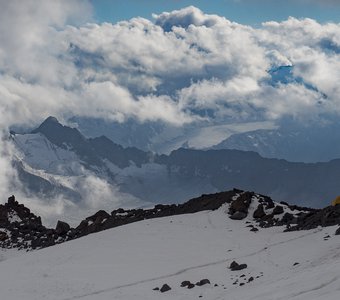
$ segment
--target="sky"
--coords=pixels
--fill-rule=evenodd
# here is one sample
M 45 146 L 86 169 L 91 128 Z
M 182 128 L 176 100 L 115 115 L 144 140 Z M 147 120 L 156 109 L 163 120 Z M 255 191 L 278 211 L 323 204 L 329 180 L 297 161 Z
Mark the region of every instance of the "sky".
M 95 10 L 95 17 L 98 22 L 115 22 L 132 18 L 138 16 L 146 18 L 150 18 L 153 13 L 159 14 L 163 12 L 181 8 L 192 5 L 197 7 L 207 13 L 222 15 L 228 19 L 240 23 L 256 26 L 266 21 L 276 20 L 281 21 L 291 16 L 298 18 L 312 18 L 321 22 L 327 22 L 331 21 L 340 23 L 340 0 L 198 0 L 194 1 L 190 0 L 126 0 L 122 1 L 116 0 L 91 0 Z
M 0 0 L 0 195 L 10 195 L 10 183 L 16 176 L 11 164 L 16 154 L 8 140 L 8 132 L 11 125 L 36 126 L 49 116 L 55 116 L 62 122 L 75 115 L 121 122 L 132 119 L 142 122 L 158 122 L 164 125 L 181 127 L 187 125 L 243 123 L 257 121 L 279 122 L 286 118 L 294 118 L 303 122 L 328 120 L 330 115 L 340 117 L 340 39 L 339 0 L 319 0 L 272 1 L 243 0 L 239 2 L 206 0 L 196 1 L 126 0 L 122 1 L 52 0 Z M 129 19 L 138 15 L 145 18 Z M 117 24 L 117 20 L 126 20 Z

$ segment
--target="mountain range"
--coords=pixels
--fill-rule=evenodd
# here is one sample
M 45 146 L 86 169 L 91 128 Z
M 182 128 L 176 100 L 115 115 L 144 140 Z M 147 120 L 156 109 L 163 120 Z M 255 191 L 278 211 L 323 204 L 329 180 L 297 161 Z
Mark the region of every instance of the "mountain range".
M 146 206 L 150 203 L 178 203 L 188 198 L 203 194 L 236 188 L 251 190 L 271 196 L 280 201 L 285 201 L 307 206 L 321 207 L 329 203 L 339 192 L 338 184 L 340 177 L 340 159 L 322 163 L 297 163 L 284 160 L 264 158 L 255 152 L 223 149 L 219 150 L 196 150 L 183 148 L 173 151 L 168 155 L 148 152 L 132 147 L 124 148 L 104 136 L 93 138 L 87 138 L 76 129 L 60 124 L 56 118 L 49 117 L 38 127 L 28 134 L 12 134 L 11 139 L 17 150 L 15 165 L 26 194 L 31 195 L 42 195 L 46 200 L 62 195 L 81 208 L 87 197 L 98 184 L 91 185 L 91 180 L 100 180 L 116 193 L 107 195 L 109 206 L 119 197 L 118 205 Z M 102 191 L 98 191 L 97 199 Z

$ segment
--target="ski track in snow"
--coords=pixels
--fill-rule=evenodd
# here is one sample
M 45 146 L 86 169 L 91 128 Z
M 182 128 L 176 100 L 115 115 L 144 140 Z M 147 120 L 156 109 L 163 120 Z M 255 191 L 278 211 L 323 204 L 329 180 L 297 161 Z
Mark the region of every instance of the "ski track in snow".
M 332 279 L 313 288 L 309 289 L 290 295 L 290 298 L 294 298 L 299 296 L 305 294 L 315 291 L 323 289 L 326 287 L 327 287 L 333 283 L 334 282 L 338 280 L 338 277 L 333 277 Z M 283 297 L 279 298 L 281 299 L 287 299 L 287 296 Z

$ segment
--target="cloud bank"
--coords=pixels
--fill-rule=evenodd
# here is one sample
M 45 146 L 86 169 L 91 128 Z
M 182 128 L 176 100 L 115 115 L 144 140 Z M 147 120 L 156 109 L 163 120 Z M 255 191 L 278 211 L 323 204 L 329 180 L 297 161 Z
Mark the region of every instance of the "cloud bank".
M 311 19 L 300 19 L 290 18 L 283 22 L 267 22 L 256 28 L 232 22 L 221 16 L 206 14 L 195 7 L 154 15 L 152 20 L 137 18 L 115 24 L 106 23 L 100 24 L 93 23 L 90 2 L 77 0 L 43 1 L 0 0 L 0 125 L 3 130 L 14 124 L 36 124 L 49 115 L 54 115 L 61 119 L 74 115 L 97 117 L 123 122 L 128 118 L 135 118 L 141 121 L 160 121 L 178 126 L 195 122 L 238 122 L 258 120 L 279 120 L 286 117 L 306 120 L 315 119 L 328 114 L 340 115 L 340 24 L 331 23 L 321 24 Z M 1 192 L 5 194 L 9 178 L 14 177 L 10 165 L 6 142 L 1 141 L 0 171 Z M 291 79 L 273 81 L 271 72 L 283 66 L 291 67 Z
M 1 1 L 0 24 L 0 79 L 1 125 L 38 122 L 47 115 L 66 116 L 76 113 L 80 115 L 100 117 L 122 121 L 131 116 L 142 121 L 157 120 L 179 125 L 209 118 L 216 120 L 276 119 L 286 115 L 315 117 L 321 113 L 339 111 L 339 84 L 340 24 L 320 24 L 313 20 L 290 18 L 283 22 L 266 22 L 259 29 L 235 23 L 217 15 L 208 15 L 194 7 L 155 15 L 153 20 L 138 18 L 116 24 L 105 23 L 101 24 L 83 22 L 91 17 L 91 6 L 85 1 L 24 1 Z M 271 84 L 269 70 L 283 65 L 294 66 L 293 73 L 301 81 L 292 81 L 288 84 Z

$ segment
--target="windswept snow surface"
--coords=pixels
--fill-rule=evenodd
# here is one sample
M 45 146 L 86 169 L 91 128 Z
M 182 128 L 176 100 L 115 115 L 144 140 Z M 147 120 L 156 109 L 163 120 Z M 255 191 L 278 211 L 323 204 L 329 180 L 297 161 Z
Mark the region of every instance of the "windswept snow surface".
M 256 233 L 250 232 L 245 221 L 231 221 L 225 212 L 226 206 L 214 212 L 207 211 L 189 215 L 183 215 L 143 221 L 102 232 L 56 246 L 10 258 L 0 262 L 0 281 L 1 299 L 11 300 L 24 299 L 87 299 L 124 299 L 128 300 L 177 299 L 216 299 L 241 300 L 306 299 L 339 299 L 340 291 L 340 236 L 334 236 L 335 227 L 331 227 L 309 231 L 283 233 L 283 227 L 263 229 Z M 188 280 L 194 283 L 207 277 L 213 284 L 189 289 L 180 287 L 181 281 Z M 233 260 L 248 264 L 248 269 L 232 272 L 227 268 Z M 172 290 L 163 294 L 152 289 L 161 286 L 165 283 L 169 284 Z M 242 286 L 239 283 L 247 282 L 251 275 L 255 280 Z M 326 241 L 324 237 L 329 234 L 330 238 Z M 238 284 L 232 285 L 237 279 Z

